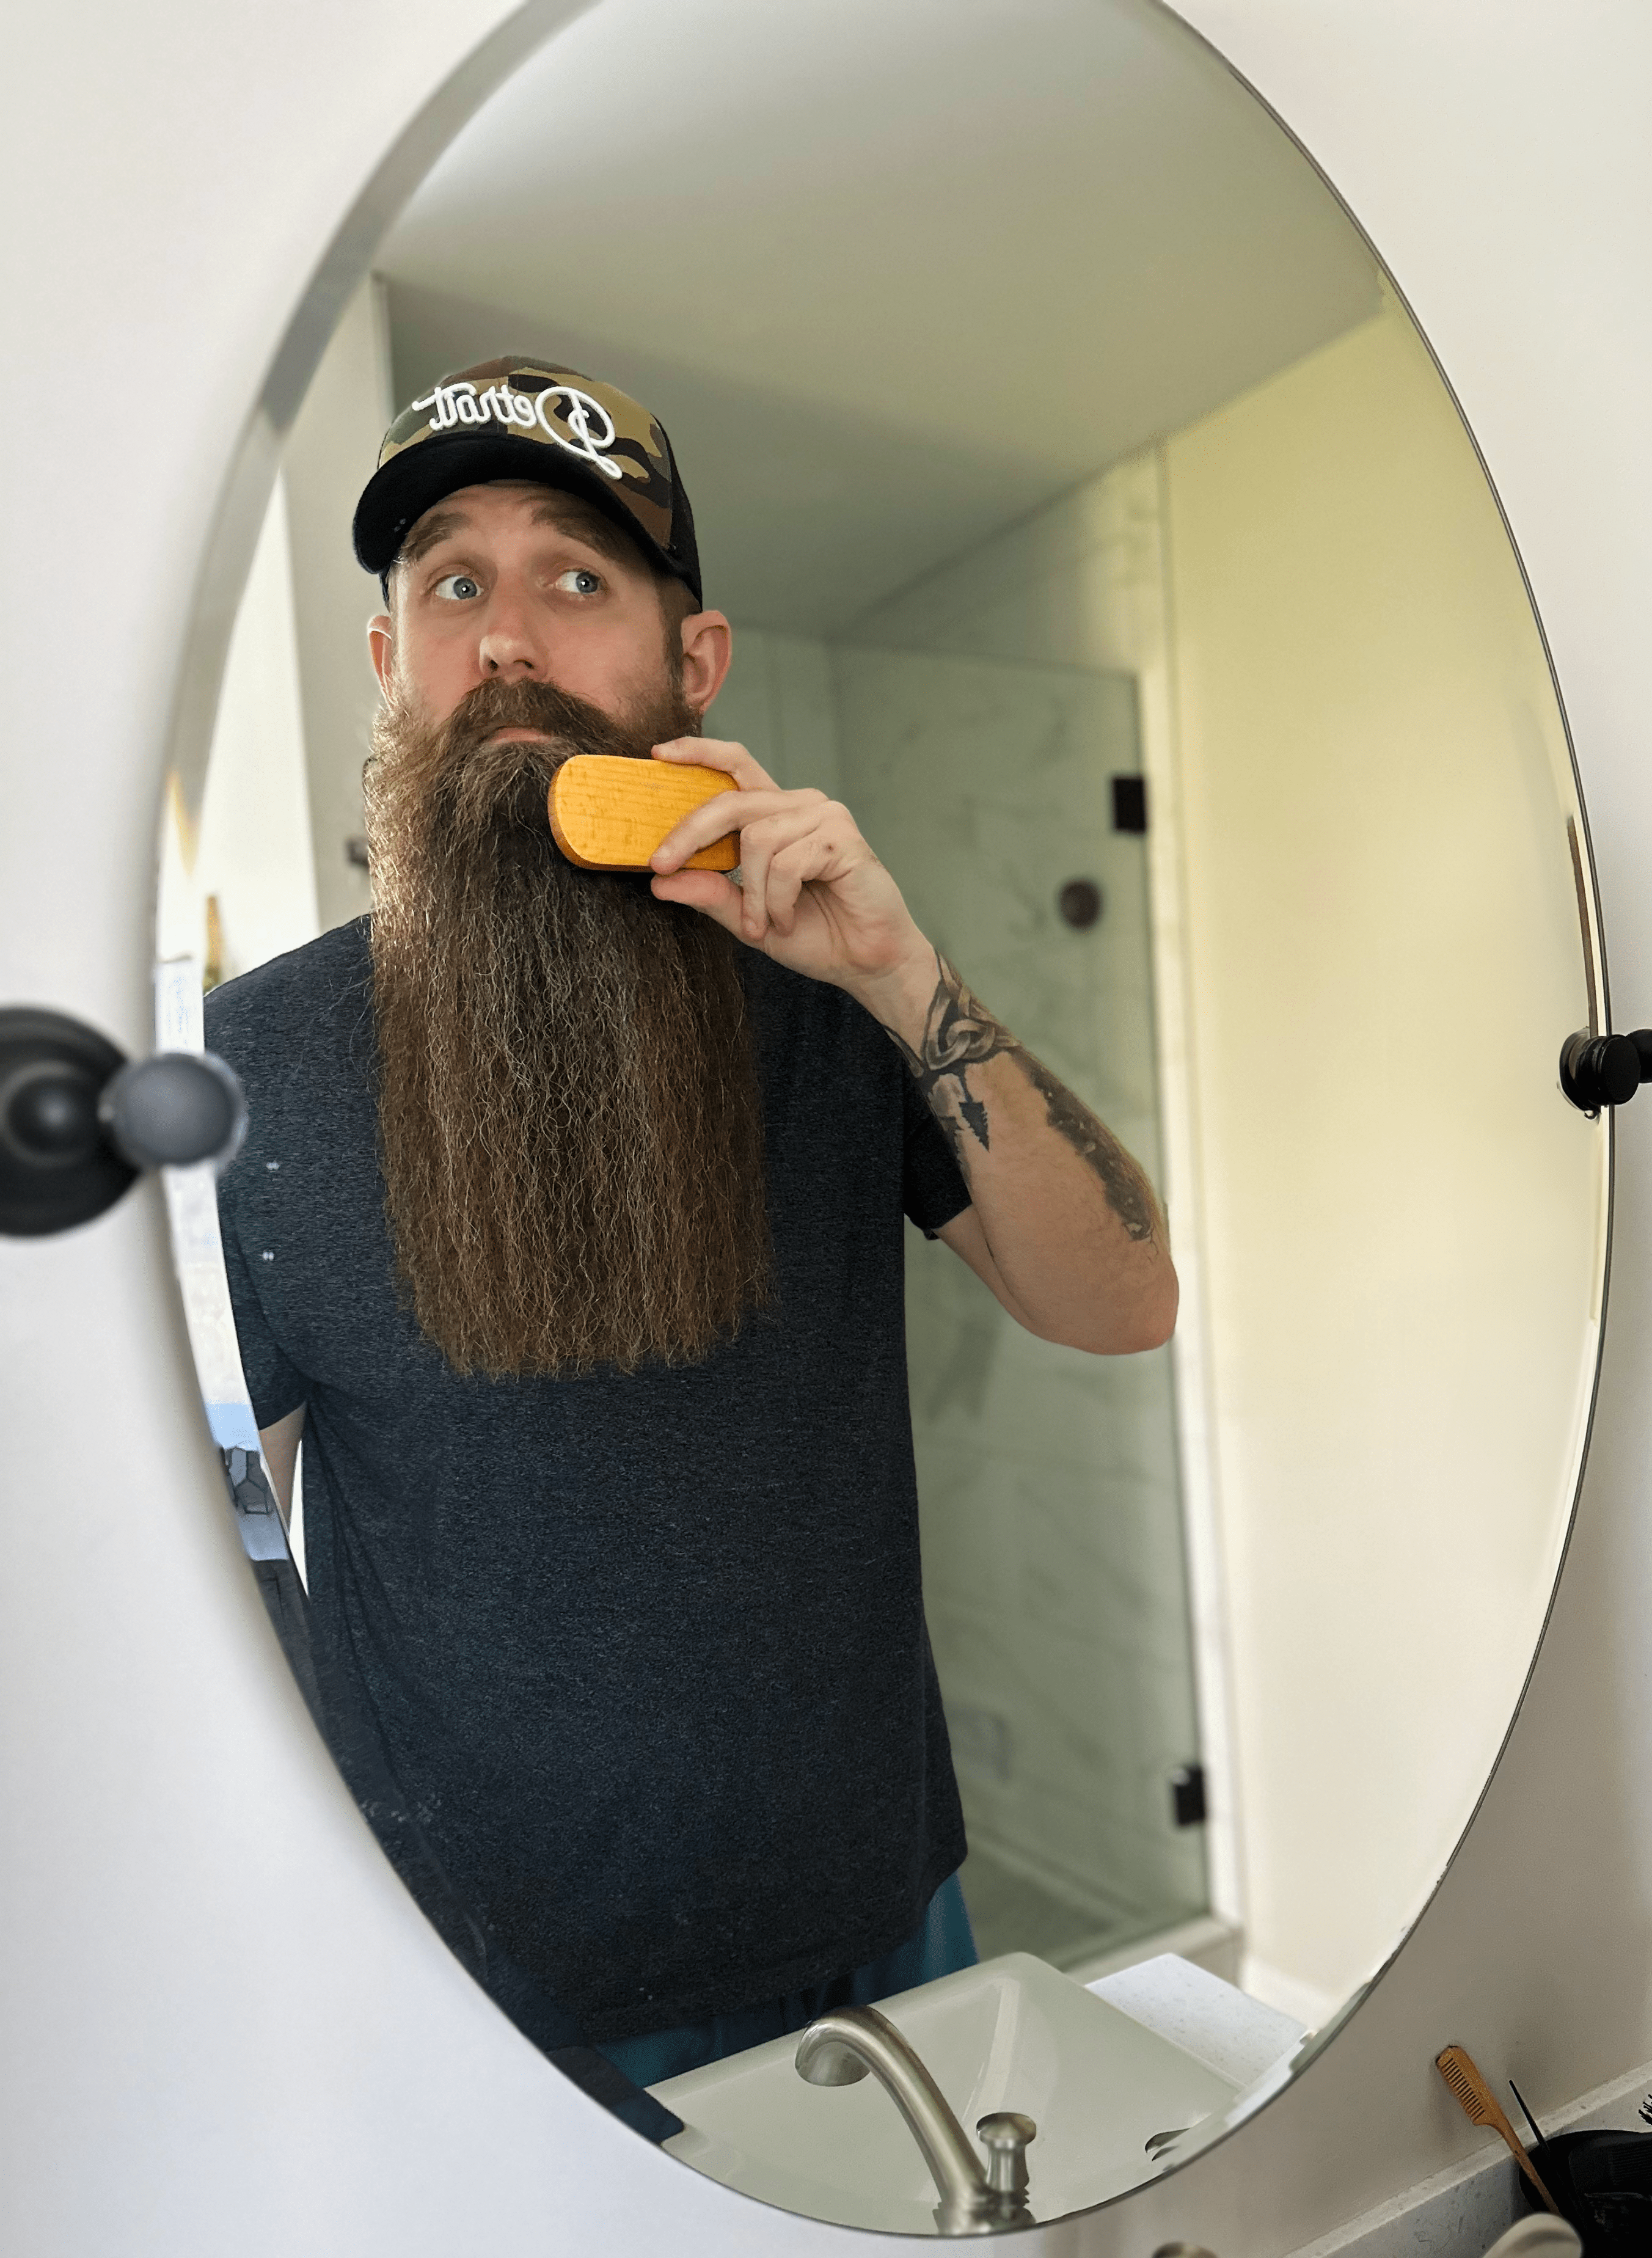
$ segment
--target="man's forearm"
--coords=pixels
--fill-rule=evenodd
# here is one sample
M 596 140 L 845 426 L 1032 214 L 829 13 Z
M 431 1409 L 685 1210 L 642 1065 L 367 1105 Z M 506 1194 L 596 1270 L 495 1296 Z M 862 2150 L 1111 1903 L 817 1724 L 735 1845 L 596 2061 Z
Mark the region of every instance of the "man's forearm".
M 916 964 L 864 998 L 895 1041 L 960 1161 L 996 1275 L 988 1279 L 1009 1307 L 1035 1331 L 1089 1348 L 1117 1350 L 1155 1346 L 1173 1324 L 1177 1288 L 1158 1204 L 1145 1174 L 1110 1130 L 970 993 L 950 965 L 936 955 L 927 974 Z

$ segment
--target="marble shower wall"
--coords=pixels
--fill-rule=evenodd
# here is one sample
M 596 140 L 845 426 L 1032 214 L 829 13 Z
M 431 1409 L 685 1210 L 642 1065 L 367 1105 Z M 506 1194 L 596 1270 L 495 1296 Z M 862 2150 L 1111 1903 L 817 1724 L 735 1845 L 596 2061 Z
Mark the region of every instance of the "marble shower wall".
M 830 648 L 819 639 L 771 630 L 739 628 L 734 638 L 734 661 L 726 684 L 705 720 L 705 735 L 744 742 L 776 782 L 788 789 L 813 785 L 836 797 L 841 791 L 835 694 Z

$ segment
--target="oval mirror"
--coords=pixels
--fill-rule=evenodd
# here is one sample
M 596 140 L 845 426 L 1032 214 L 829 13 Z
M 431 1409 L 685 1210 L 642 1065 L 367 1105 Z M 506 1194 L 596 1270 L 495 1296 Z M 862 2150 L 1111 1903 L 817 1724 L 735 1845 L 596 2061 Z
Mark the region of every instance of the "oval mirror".
M 1391 280 L 1312 164 L 1209 48 L 1145 0 L 603 2 L 562 29 L 471 117 L 383 238 L 291 421 L 221 673 L 199 676 L 164 815 L 160 947 L 162 1040 L 209 1043 L 243 1076 L 252 1125 L 222 1184 L 183 1171 L 169 1189 L 202 1382 L 252 1559 L 321 1727 L 379 1837 L 450 1946 L 560 2070 L 701 2173 L 819 2219 L 923 2233 L 1053 2218 L 1118 2196 L 1237 2124 L 1298 2069 L 1393 1952 L 1450 1859 L 1517 1708 L 1562 1558 L 1592 1399 L 1606 1261 L 1611 1132 L 1561 1095 L 1562 1040 L 1606 1020 L 1584 821 L 1542 635 L 1474 444 Z M 543 792 L 557 761 L 673 743 L 748 792 L 740 879 L 577 869 L 551 838 Z

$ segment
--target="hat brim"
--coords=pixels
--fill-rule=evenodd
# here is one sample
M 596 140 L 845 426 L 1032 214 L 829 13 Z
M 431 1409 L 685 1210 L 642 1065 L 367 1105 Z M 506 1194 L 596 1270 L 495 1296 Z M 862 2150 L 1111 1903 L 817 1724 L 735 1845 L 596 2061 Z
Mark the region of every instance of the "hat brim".
M 355 554 L 364 569 L 383 577 L 394 563 L 411 529 L 424 514 L 449 494 L 472 485 L 509 480 L 537 484 L 574 495 L 594 507 L 620 530 L 651 564 L 683 580 L 699 603 L 704 601 L 698 575 L 655 541 L 611 491 L 609 482 L 559 449 L 527 443 L 502 431 L 448 434 L 405 448 L 377 470 L 359 499 L 351 528 Z

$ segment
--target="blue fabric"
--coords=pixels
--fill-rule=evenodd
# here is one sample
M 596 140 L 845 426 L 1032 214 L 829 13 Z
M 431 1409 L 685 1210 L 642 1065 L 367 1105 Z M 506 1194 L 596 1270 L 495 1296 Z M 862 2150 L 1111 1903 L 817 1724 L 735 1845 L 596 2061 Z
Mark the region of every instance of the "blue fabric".
M 645 2087 L 806 2027 L 821 2014 L 843 2006 L 866 2006 L 976 1963 L 979 1957 L 958 1873 L 954 1872 L 934 1894 L 917 1932 L 896 1950 L 839 1977 L 772 2001 L 703 2021 L 602 2044 L 598 2050 L 638 2086 Z

